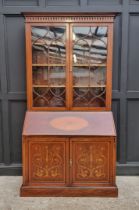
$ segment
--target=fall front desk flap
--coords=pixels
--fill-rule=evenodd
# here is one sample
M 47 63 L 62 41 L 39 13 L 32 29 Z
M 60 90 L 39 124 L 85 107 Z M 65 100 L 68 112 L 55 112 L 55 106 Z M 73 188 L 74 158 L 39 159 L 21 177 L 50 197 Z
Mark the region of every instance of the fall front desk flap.
M 116 134 L 114 122 L 112 112 L 31 112 L 27 111 L 26 114 L 24 124 L 23 132 L 23 136 L 38 135 L 62 135 L 73 136 L 77 135 L 90 136 L 116 136 Z

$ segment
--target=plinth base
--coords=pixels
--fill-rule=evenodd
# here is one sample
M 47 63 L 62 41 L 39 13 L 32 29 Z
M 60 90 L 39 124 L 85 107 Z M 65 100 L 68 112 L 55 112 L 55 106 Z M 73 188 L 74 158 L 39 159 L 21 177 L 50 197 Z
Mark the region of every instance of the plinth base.
M 20 196 L 23 197 L 118 197 L 118 190 L 117 186 L 109 187 L 42 187 L 34 186 L 36 187 L 26 186 L 22 186 L 20 192 Z

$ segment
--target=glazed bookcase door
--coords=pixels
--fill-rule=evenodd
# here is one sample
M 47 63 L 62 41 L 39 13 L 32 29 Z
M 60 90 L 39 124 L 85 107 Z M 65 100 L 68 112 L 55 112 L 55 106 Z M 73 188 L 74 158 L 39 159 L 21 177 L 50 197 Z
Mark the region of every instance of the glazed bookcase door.
M 32 62 L 30 67 L 31 69 L 31 74 L 29 78 L 30 81 L 32 77 L 32 87 L 29 86 L 31 94 L 32 99 L 29 106 L 33 107 L 33 109 L 57 109 L 61 110 L 66 109 L 68 96 L 67 95 L 68 91 L 67 90 L 68 79 L 67 72 L 68 68 L 67 53 L 67 26 L 64 24 L 41 24 L 37 25 L 35 24 L 30 26 L 31 40 L 31 57 Z
M 109 42 L 111 42 L 110 38 L 108 38 L 109 34 L 109 29 L 108 25 L 90 24 L 72 24 L 70 29 L 71 45 L 70 52 L 72 62 L 70 67 L 71 77 L 71 87 L 72 85 L 71 94 L 71 110 L 78 110 L 82 109 L 89 110 L 102 110 L 110 108 L 110 101 L 109 99 L 111 96 L 110 90 L 111 86 L 111 70 L 112 72 L 111 61 L 112 57 L 110 52 L 112 45 L 110 46 Z
M 68 183 L 68 178 L 69 158 L 68 153 L 69 155 L 68 139 L 64 138 L 47 138 L 43 139 L 39 138 L 39 141 L 37 141 L 33 140 L 29 142 L 29 180 L 30 184 L 32 183 L 36 183 L 50 185 L 66 186 Z
M 31 110 L 98 110 L 111 110 L 112 76 L 112 54 L 113 32 L 113 25 L 110 23 L 85 23 L 81 23 L 72 22 L 74 23 L 58 23 L 51 22 L 45 23 L 26 23 L 26 49 L 27 71 L 27 81 L 28 109 Z
M 113 160 L 108 159 L 113 152 L 112 142 L 110 142 L 107 138 L 103 138 L 99 140 L 94 138 L 89 137 L 91 138 L 71 138 L 70 153 L 70 161 L 72 162 L 71 169 L 71 185 L 76 186 L 98 185 L 103 183 L 104 185 L 108 185 L 112 183 L 113 172 L 112 170 L 113 164 Z

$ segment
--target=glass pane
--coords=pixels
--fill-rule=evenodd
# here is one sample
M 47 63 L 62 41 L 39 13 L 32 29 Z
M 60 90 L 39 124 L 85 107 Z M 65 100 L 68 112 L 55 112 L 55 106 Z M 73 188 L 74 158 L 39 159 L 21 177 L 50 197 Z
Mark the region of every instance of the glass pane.
M 48 85 L 48 67 L 33 67 L 33 85 Z
M 105 107 L 105 103 L 106 95 L 105 93 L 106 89 L 106 72 L 107 50 L 107 27 L 95 27 L 87 26 L 79 27 L 75 26 L 77 27 L 73 27 L 73 37 L 72 35 L 73 41 L 73 69 L 72 67 L 73 75 L 73 106 L 76 107 Z
M 59 87 L 64 86 L 65 88 L 65 81 L 66 83 L 65 79 L 66 75 L 65 74 L 65 67 L 50 67 L 49 70 L 49 85 L 52 86 L 57 86 L 57 87 L 61 86 Z
M 104 107 L 105 105 L 105 88 L 101 87 L 103 88 L 85 87 L 79 87 L 81 88 L 74 87 L 73 98 L 73 106 L 76 107 Z
M 33 103 L 34 107 L 64 107 L 65 105 L 65 88 L 43 87 L 39 88 L 41 87 L 34 87 L 33 90 Z
M 81 67 L 74 66 L 73 69 L 73 83 L 74 87 L 91 87 L 95 86 L 93 87 L 105 86 L 106 81 L 105 74 L 105 68 L 103 67 L 89 67 L 85 66 Z
M 55 26 L 36 26 L 32 27 L 32 60 L 33 82 L 33 106 L 38 107 L 61 107 L 66 106 L 66 96 L 65 92 L 66 84 L 66 49 L 65 42 L 66 38 L 65 35 L 66 29 L 65 27 Z
M 44 26 L 38 26 L 36 27 L 32 27 L 32 63 L 35 64 L 61 64 L 61 63 L 65 64 L 66 58 L 65 39 L 65 28 L 63 27 L 56 27 L 48 26 L 50 27 Z

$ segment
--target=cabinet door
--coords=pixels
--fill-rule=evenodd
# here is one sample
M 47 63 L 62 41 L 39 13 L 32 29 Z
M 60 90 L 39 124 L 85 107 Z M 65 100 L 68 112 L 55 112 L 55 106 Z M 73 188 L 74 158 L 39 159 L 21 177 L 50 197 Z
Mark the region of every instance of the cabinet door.
M 46 24 L 33 24 L 29 26 L 27 25 L 26 35 L 27 41 L 27 62 L 28 86 L 28 90 L 29 98 L 28 105 L 30 109 L 38 110 L 54 110 L 52 109 L 62 110 L 66 109 L 67 105 L 68 96 L 67 95 L 69 91 L 67 90 L 68 84 L 68 77 L 67 72 L 68 68 L 67 59 L 68 58 L 67 51 L 67 36 L 68 30 L 66 24 L 52 24 L 48 23 Z M 30 41 L 29 39 L 29 35 L 31 35 Z
M 111 183 L 113 175 L 111 174 L 113 173 L 112 169 L 114 165 L 113 164 L 113 146 L 112 141 L 106 138 L 102 138 L 98 139 L 89 137 L 91 138 L 71 138 L 71 145 L 70 150 L 71 150 L 70 154 L 71 170 L 71 184 L 75 186 L 90 185 L 99 185 L 100 183 L 106 185 Z
M 112 46 L 110 42 L 112 41 L 110 37 L 108 43 L 108 31 L 108 26 L 102 24 L 98 25 L 92 24 L 81 24 L 73 24 L 71 27 L 71 37 L 72 41 L 71 52 L 71 58 L 72 62 L 71 67 L 71 79 L 72 83 L 71 85 L 72 89 L 71 98 L 72 103 L 71 106 L 73 110 L 78 110 L 82 109 L 86 110 L 90 110 L 94 109 L 103 110 L 107 107 L 108 108 L 110 101 L 109 102 L 111 83 L 111 54 Z M 109 84 L 106 83 L 108 80 Z
M 68 183 L 68 177 L 69 171 L 68 173 L 69 161 L 69 154 L 68 139 L 62 138 L 56 138 L 52 137 L 54 138 L 37 138 L 30 141 L 29 142 L 29 182 L 32 183 L 39 183 L 40 186 L 41 182 L 44 185 L 67 185 Z

